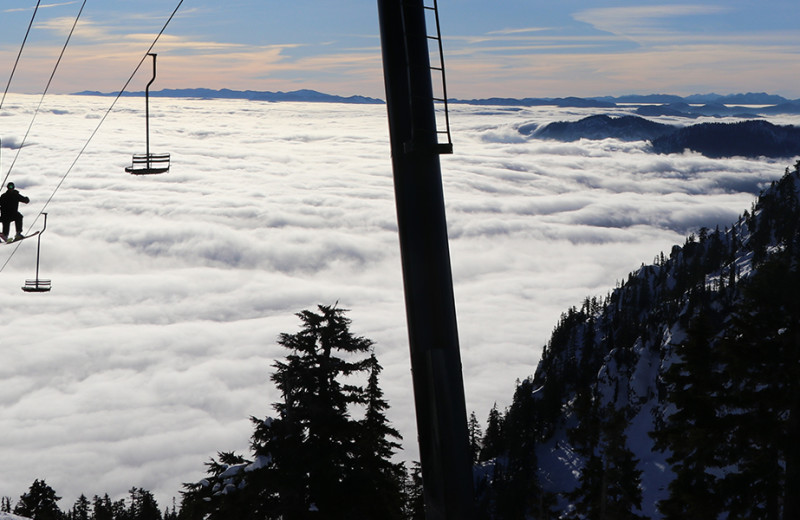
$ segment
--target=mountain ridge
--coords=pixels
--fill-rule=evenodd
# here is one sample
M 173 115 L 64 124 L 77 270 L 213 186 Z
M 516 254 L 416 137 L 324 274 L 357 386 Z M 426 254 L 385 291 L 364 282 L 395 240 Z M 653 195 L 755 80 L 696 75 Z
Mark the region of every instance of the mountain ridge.
M 785 104 L 800 104 L 800 98 L 793 100 L 781 96 L 763 93 L 721 95 L 717 94 L 697 94 L 684 97 L 666 94 L 632 95 L 617 96 L 559 97 L 526 98 L 500 97 L 468 99 L 449 98 L 447 102 L 461 104 L 513 106 L 552 106 L 592 108 L 612 108 L 621 104 L 670 104 L 677 103 L 726 105 L 730 104 L 779 106 Z M 187 97 L 217 99 L 245 99 L 259 101 L 287 101 L 332 102 L 367 104 L 385 104 L 382 99 L 358 95 L 344 96 L 329 94 L 310 89 L 303 89 L 285 92 L 201 88 L 184 88 L 182 89 L 166 89 L 150 91 L 150 95 L 156 97 Z M 116 96 L 119 92 L 88 91 L 74 92 L 73 95 Z M 122 97 L 136 97 L 145 95 L 144 91 L 122 92 Z
M 258 91 L 248 90 L 242 91 L 227 89 L 188 88 L 186 89 L 164 89 L 150 92 L 149 96 L 156 97 L 191 98 L 212 99 L 242 99 L 256 101 L 281 102 L 317 102 L 363 104 L 384 104 L 383 100 L 358 95 L 348 96 L 342 96 L 327 94 L 313 90 L 307 89 L 286 92 Z M 117 96 L 119 92 L 80 91 L 72 95 Z M 140 97 L 145 95 L 145 91 L 137 91 L 133 92 L 123 92 L 121 97 Z

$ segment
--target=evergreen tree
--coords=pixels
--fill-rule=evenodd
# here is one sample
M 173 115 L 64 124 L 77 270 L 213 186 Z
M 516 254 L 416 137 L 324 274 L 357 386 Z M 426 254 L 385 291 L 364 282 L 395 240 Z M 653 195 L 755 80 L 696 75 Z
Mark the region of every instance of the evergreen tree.
M 743 297 L 721 342 L 721 354 L 729 375 L 728 390 L 722 403 L 727 413 L 722 426 L 728 435 L 724 463 L 731 468 L 722 480 L 730 517 L 743 518 L 787 519 L 797 518 L 800 458 L 797 447 L 800 436 L 800 346 L 800 272 L 788 249 L 765 261 L 743 287 Z
M 602 453 L 604 468 L 603 491 L 603 505 L 601 518 L 611 520 L 638 520 L 644 518 L 636 512 L 641 510 L 642 502 L 641 476 L 643 472 L 637 468 L 638 461 L 628 446 L 628 440 L 625 431 L 628 424 L 624 410 L 616 410 L 610 405 L 604 413 L 605 420 L 603 422 L 601 438 Z
M 609 404 L 599 414 L 595 405 L 592 420 L 597 423 L 597 437 L 589 443 L 588 459 L 579 479 L 579 486 L 569 496 L 575 506 L 575 512 L 579 518 L 591 518 L 601 520 L 638 520 L 644 518 L 636 512 L 641 510 L 642 495 L 641 484 L 641 471 L 637 467 L 638 462 L 629 448 L 625 431 L 627 424 L 624 409 L 618 410 Z
M 388 424 L 385 413 L 388 407 L 379 385 L 380 366 L 372 351 L 372 340 L 352 335 L 344 310 L 329 306 L 318 306 L 318 312 L 304 311 L 298 314 L 302 322 L 302 329 L 294 334 L 281 334 L 278 343 L 290 352 L 283 361 L 275 361 L 272 379 L 282 398 L 272 405 L 277 415 L 265 419 L 251 418 L 255 429 L 250 443 L 255 458 L 251 461 L 229 454 L 208 465 L 208 477 L 199 483 L 186 485 L 180 517 L 189 520 L 204 518 L 211 520 L 304 519 L 312 516 L 334 520 L 347 518 L 378 519 L 400 518 L 403 510 L 403 468 L 390 460 L 399 447 L 400 434 Z
M 354 495 L 362 497 L 354 507 L 361 510 L 352 512 L 360 518 L 371 518 L 400 519 L 403 507 L 403 492 L 402 485 L 405 470 L 401 464 L 392 463 L 391 459 L 401 447 L 394 439 L 401 440 L 401 434 L 389 424 L 385 413 L 389 406 L 383 397 L 383 392 L 379 385 L 379 375 L 382 369 L 374 354 L 371 354 L 368 365 L 369 375 L 365 392 L 366 410 L 364 418 L 360 423 L 358 440 L 355 444 L 355 456 L 351 469 L 351 481 L 346 483 Z
M 578 479 L 578 486 L 573 492 L 566 494 L 569 500 L 574 509 L 572 518 L 595 518 L 599 519 L 603 518 L 602 513 L 604 506 L 604 468 L 602 457 L 593 450 L 589 456 L 581 471 L 580 477 Z
M 482 445 L 479 458 L 480 461 L 487 461 L 496 457 L 502 453 L 504 448 L 503 431 L 503 416 L 497 408 L 497 403 L 495 403 L 489 413 L 487 420 L 487 426 L 481 443 Z
M 182 519 L 191 520 L 207 518 L 219 519 L 236 518 L 242 520 L 258 518 L 258 505 L 255 498 L 252 494 L 264 487 L 263 475 L 259 474 L 248 484 L 245 480 L 245 468 L 252 462 L 237 454 L 232 452 L 222 452 L 206 463 L 207 477 L 198 483 L 186 484 L 179 516 Z
M 413 462 L 411 469 L 407 471 L 405 481 L 405 497 L 404 518 L 407 520 L 425 520 L 425 509 L 423 489 L 421 466 L 419 462 Z
M 92 506 L 92 520 L 114 520 L 113 504 L 107 493 L 102 498 L 96 495 L 93 497 Z
M 91 505 L 87 497 L 83 494 L 81 494 L 73 506 L 71 514 L 71 520 L 89 520 L 91 515 L 90 510 Z
M 718 517 L 722 510 L 718 478 L 712 469 L 720 468 L 720 449 L 724 444 L 724 433 L 720 430 L 719 411 L 719 399 L 724 391 L 720 379 L 720 364 L 713 350 L 711 341 L 716 331 L 709 310 L 702 307 L 690 324 L 685 341 L 675 347 L 678 358 L 664 374 L 663 379 L 668 389 L 667 401 L 674 405 L 674 412 L 665 419 L 665 424 L 653 434 L 658 449 L 672 451 L 667 459 L 676 475 L 675 479 L 669 484 L 670 496 L 658 504 L 666 520 L 704 520 Z
M 284 362 L 276 362 L 272 380 L 281 392 L 284 401 L 274 404 L 281 422 L 286 428 L 281 443 L 286 443 L 293 460 L 283 464 L 296 488 L 282 493 L 287 514 L 293 517 L 304 515 L 310 510 L 317 510 L 329 518 L 344 517 L 357 501 L 344 483 L 352 478 L 351 465 L 359 432 L 349 414 L 349 407 L 364 402 L 363 388 L 343 383 L 343 379 L 368 369 L 368 361 L 356 357 L 371 350 L 372 342 L 365 338 L 353 336 L 349 330 L 350 320 L 344 316 L 343 310 L 328 306 L 318 306 L 319 313 L 304 311 L 298 314 L 304 326 L 300 332 L 293 334 L 281 334 L 278 343 L 291 351 Z M 263 450 L 274 444 L 275 439 L 261 437 L 258 431 L 254 437 L 254 447 L 258 455 L 269 455 L 278 458 L 281 452 Z
M 175 498 L 173 497 L 172 501 L 172 505 L 171 509 L 169 508 L 165 508 L 163 516 L 163 520 L 178 520 L 178 515 Z
M 129 512 L 124 499 L 120 499 L 112 503 L 112 518 L 115 520 L 131 520 L 129 517 Z
M 36 479 L 29 489 L 29 491 L 21 496 L 17 504 L 14 509 L 14 514 L 30 518 L 34 520 L 60 520 L 63 515 L 56 502 L 62 498 L 57 496 L 55 490 L 48 486 L 45 481 Z
M 469 415 L 468 426 L 468 432 L 472 463 L 475 464 L 479 461 L 482 444 L 481 440 L 482 434 L 480 423 L 474 411 Z
M 131 502 L 128 511 L 128 516 L 129 520 L 162 520 L 161 511 L 152 493 L 144 489 L 133 487 L 129 492 Z
M 533 393 L 533 382 L 530 377 L 518 384 L 511 404 L 503 422 L 504 443 L 508 447 L 504 463 L 500 467 L 500 472 L 496 471 L 492 485 L 496 499 L 496 511 L 499 517 L 508 519 L 521 518 L 537 513 L 541 498 L 541 493 L 536 472 L 537 464 L 535 449 L 539 436 Z
M 112 502 L 107 493 L 102 498 L 96 495 L 93 497 L 92 504 L 92 520 L 114 520 L 113 507 Z

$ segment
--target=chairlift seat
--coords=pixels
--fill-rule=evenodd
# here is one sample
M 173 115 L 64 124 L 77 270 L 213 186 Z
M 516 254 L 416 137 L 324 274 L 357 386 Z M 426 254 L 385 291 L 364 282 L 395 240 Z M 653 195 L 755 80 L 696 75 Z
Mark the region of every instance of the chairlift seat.
M 25 284 L 22 288 L 23 291 L 28 292 L 49 292 L 51 289 L 51 280 L 37 279 L 33 280 L 29 279 L 25 281 Z
M 170 167 L 170 153 L 150 154 L 134 154 L 132 160 L 131 166 L 125 168 L 125 171 L 134 175 L 158 174 L 168 172 Z

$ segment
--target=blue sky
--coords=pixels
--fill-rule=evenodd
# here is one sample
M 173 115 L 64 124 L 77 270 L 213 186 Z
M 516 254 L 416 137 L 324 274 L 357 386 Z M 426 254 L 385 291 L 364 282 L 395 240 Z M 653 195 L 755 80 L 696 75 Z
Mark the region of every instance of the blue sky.
M 796 28 L 800 7 L 796 0 L 731 0 L 712 2 L 611 2 L 515 0 L 441 0 L 439 4 L 450 96 L 464 98 L 497 96 L 542 97 L 662 92 L 680 94 L 764 91 L 800 98 L 800 31 Z M 377 5 L 374 0 L 295 1 L 250 0 L 226 1 L 186 0 L 156 48 L 159 55 L 159 79 L 154 88 L 202 87 L 284 91 L 307 88 L 343 95 L 358 94 L 383 97 Z M 50 91 L 62 93 L 84 90 L 119 90 L 175 6 L 178 0 L 88 0 L 75 34 Z M 82 1 L 43 0 L 10 90 L 38 94 L 44 86 Z M 0 6 L 0 80 L 5 85 L 36 2 L 32 0 L 3 0 Z M 141 90 L 148 79 L 144 73 L 130 87 Z

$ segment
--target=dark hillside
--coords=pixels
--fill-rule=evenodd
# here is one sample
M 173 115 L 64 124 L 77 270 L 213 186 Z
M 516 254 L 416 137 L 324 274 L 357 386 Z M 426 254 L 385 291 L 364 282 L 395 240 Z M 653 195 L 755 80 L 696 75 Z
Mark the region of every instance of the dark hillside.
M 753 207 L 728 229 L 703 229 L 648 265 L 643 265 L 604 298 L 590 298 L 562 314 L 534 375 L 520 383 L 504 419 L 504 451 L 483 463 L 483 510 L 492 518 L 522 518 L 503 514 L 507 500 L 533 518 L 797 518 L 800 457 L 795 441 L 800 437 L 800 258 L 800 160 L 795 168 L 763 193 Z M 526 461 L 536 463 L 525 471 Z
M 520 128 L 520 132 L 529 134 L 536 138 L 564 141 L 575 141 L 582 138 L 591 139 L 598 139 L 615 138 L 626 141 L 649 140 L 673 132 L 675 127 L 666 124 L 658 123 L 636 116 L 611 117 L 607 115 L 592 115 L 575 122 L 554 122 L 538 129 L 526 125 Z
M 800 128 L 789 125 L 779 126 L 760 120 L 750 120 L 736 123 L 704 123 L 691 126 L 678 130 L 673 133 L 655 138 L 652 142 L 654 151 L 658 153 L 680 153 L 686 150 L 691 150 L 713 158 L 738 156 L 751 157 L 793 157 L 800 154 Z

